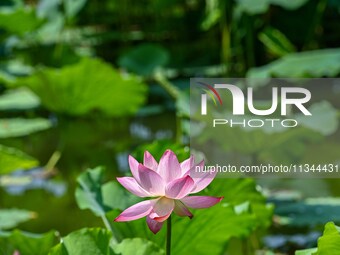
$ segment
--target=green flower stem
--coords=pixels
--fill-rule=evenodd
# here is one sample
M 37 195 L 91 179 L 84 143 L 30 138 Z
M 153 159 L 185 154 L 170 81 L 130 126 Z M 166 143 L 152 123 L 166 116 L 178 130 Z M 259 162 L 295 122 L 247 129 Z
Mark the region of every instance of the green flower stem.
M 166 243 L 166 255 L 170 255 L 171 253 L 171 214 L 170 216 L 167 220 L 167 228 Z
M 115 235 L 115 232 L 109 221 L 106 216 L 107 215 L 102 215 L 101 218 L 105 226 L 108 230 L 112 232 L 112 237 L 111 241 L 113 244 L 117 244 L 118 242 L 118 241 Z
M 156 71 L 153 78 L 157 81 L 162 88 L 172 97 L 176 103 L 179 98 L 180 94 L 180 90 L 173 84 L 169 81 L 165 75 L 159 70 L 160 71 Z M 182 120 L 180 116 L 176 115 L 176 141 L 179 143 L 183 142 L 182 141 L 183 132 L 182 127 Z

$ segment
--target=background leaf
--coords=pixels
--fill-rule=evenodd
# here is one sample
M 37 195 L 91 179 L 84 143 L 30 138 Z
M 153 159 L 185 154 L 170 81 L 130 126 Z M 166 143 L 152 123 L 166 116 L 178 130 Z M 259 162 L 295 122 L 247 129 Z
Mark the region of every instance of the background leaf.
M 250 69 L 247 74 L 247 78 L 258 78 L 281 77 L 289 78 L 318 77 L 336 77 L 340 72 L 340 48 L 335 48 L 333 49 L 324 49 L 320 50 L 308 51 L 297 53 L 292 53 L 285 56 L 267 65 Z
M 261 228 L 265 228 L 270 225 L 272 214 L 272 210 L 271 206 L 266 206 L 264 197 L 256 190 L 255 181 L 248 179 L 242 181 L 238 179 L 216 179 L 203 194 L 215 195 L 220 196 L 227 195 L 221 203 L 210 208 L 199 210 L 192 210 L 194 216 L 192 220 L 174 215 L 173 218 L 173 234 L 173 246 L 172 250 L 173 254 L 189 255 L 193 254 L 202 255 L 209 251 L 209 254 L 215 255 L 219 255 L 225 248 L 226 243 L 233 237 L 238 238 L 243 238 L 248 236 Z M 165 233 L 166 229 L 164 226 L 161 231 L 155 235 L 148 229 L 144 218 L 142 219 L 130 222 L 111 222 L 120 212 L 116 210 L 107 214 L 107 218 L 110 219 L 111 225 L 118 240 L 137 237 L 147 238 L 162 247 L 165 245 Z M 193 232 L 195 236 L 192 236 Z
M 120 243 L 113 246 L 113 250 L 118 254 L 125 255 L 161 255 L 165 254 L 163 250 L 162 250 L 153 243 L 147 240 L 139 238 L 135 238 L 131 239 L 125 239 Z
M 83 8 L 87 1 L 88 0 L 63 0 L 64 2 L 65 11 L 67 16 L 69 17 L 73 17 Z
M 298 251 L 296 251 L 295 255 L 334 255 L 339 253 L 340 247 L 340 228 L 337 226 L 332 222 L 328 222 L 325 226 L 324 232 L 322 236 L 318 239 L 318 247 L 316 248 Z
M 284 8 L 290 10 L 294 10 L 299 8 L 309 1 L 310 0 L 297 0 L 293 1 L 287 0 L 259 0 L 255 1 L 249 0 L 237 0 L 238 8 L 251 15 L 261 14 L 267 12 L 270 5 L 276 5 Z
M 54 231 L 51 231 L 44 234 L 33 234 L 16 230 L 10 232 L 0 232 L 0 254 L 14 254 L 14 251 L 18 251 L 22 255 L 45 255 L 49 253 L 50 248 L 56 244 L 56 236 Z
M 0 175 L 9 173 L 16 170 L 22 170 L 29 169 L 35 167 L 39 165 L 39 163 L 37 160 L 21 151 L 14 148 L 7 147 L 2 145 L 0 145 Z
M 40 131 L 47 129 L 53 126 L 52 125 L 52 124 L 49 120 L 41 118 L 29 119 L 17 118 L 14 118 L 10 119 L 0 119 L 0 138 L 18 137 L 27 135 Z
M 319 238 L 318 243 L 318 249 L 315 255 L 334 255 L 340 252 L 340 228 L 336 226 L 333 222 L 330 222 L 325 225 L 325 229 L 322 237 Z
M 280 57 L 285 55 L 296 51 L 295 47 L 284 34 L 277 29 L 276 29 L 272 27 L 269 27 L 259 34 L 259 38 L 263 44 L 267 47 L 270 52 L 276 56 Z
M 123 75 L 118 72 L 108 64 L 98 59 L 84 59 L 76 64 L 64 67 L 60 69 L 46 68 L 41 70 L 29 77 L 20 79 L 16 85 L 27 86 L 33 90 L 40 98 L 43 105 L 48 109 L 55 112 L 73 115 L 83 115 L 95 111 L 99 111 L 111 116 L 122 116 L 135 113 L 144 102 L 147 86 L 134 76 L 130 75 Z
M 25 110 L 35 108 L 39 106 L 40 105 L 40 101 L 38 97 L 32 92 L 29 90 L 25 88 L 19 88 L 21 89 L 10 90 L 0 96 L 0 110 Z
M 159 45 L 155 44 L 143 44 L 135 47 L 119 58 L 118 63 L 120 66 L 125 68 L 130 71 L 140 75 L 152 75 L 156 68 L 164 66 L 169 60 L 169 54 L 166 49 Z
M 0 230 L 4 230 L 13 228 L 20 224 L 21 223 L 29 220 L 35 218 L 36 214 L 33 212 L 25 210 L 15 209 L 0 209 Z
M 338 111 L 327 101 L 320 101 L 322 102 L 315 103 L 308 108 L 312 115 L 313 116 L 307 116 L 300 114 L 296 115 L 296 120 L 304 126 L 321 133 L 321 134 L 326 136 L 332 134 L 337 131 L 339 123 L 338 118 Z
M 65 237 L 62 238 L 63 242 L 52 249 L 48 254 L 51 255 L 114 255 L 114 254 L 110 246 L 111 233 L 107 230 L 98 228 L 86 228 L 71 233 Z
M 138 197 L 132 195 L 122 188 L 118 182 L 114 181 L 109 182 L 103 185 L 102 184 L 104 180 L 104 170 L 102 167 L 98 167 L 94 169 L 89 169 L 85 172 L 80 175 L 77 180 L 78 184 L 76 191 L 76 199 L 78 206 L 82 209 L 89 209 L 96 215 L 101 217 L 106 215 L 104 214 L 114 209 L 119 209 L 124 210 L 129 206 L 139 201 Z
M 3 28 L 9 32 L 16 34 L 22 35 L 37 28 L 42 22 L 37 18 L 33 9 L 27 9 L 22 8 L 14 10 L 4 9 L 0 9 L 0 27 Z

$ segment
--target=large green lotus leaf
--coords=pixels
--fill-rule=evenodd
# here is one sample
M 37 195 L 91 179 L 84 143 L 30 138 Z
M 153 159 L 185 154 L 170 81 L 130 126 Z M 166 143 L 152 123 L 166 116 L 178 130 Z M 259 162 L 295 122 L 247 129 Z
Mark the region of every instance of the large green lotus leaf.
M 41 23 L 41 19 L 40 21 L 35 15 L 35 13 L 33 9 L 17 9 L 15 10 L 2 8 L 4 9 L 0 9 L 0 27 L 5 29 L 6 30 L 11 33 L 22 35 L 23 34 L 31 31 L 38 27 Z
M 336 226 L 333 222 L 328 222 L 325 226 L 324 232 L 322 236 L 318 239 L 318 246 L 319 247 L 310 249 L 304 250 L 296 251 L 295 255 L 335 255 L 339 254 L 340 248 L 340 227 Z
M 220 178 L 217 177 L 202 193 L 205 195 L 222 196 L 225 198 L 222 200 L 231 205 L 235 206 L 235 208 L 240 209 L 247 212 L 257 218 L 257 221 L 254 222 L 254 227 L 264 228 L 270 226 L 272 221 L 273 208 L 271 204 L 266 204 L 266 199 L 260 191 L 259 191 L 256 183 L 253 179 L 247 178 L 242 179 Z
M 62 239 L 62 243 L 59 244 L 52 249 L 48 254 L 51 255 L 111 255 L 115 254 L 110 246 L 110 241 L 112 236 L 110 231 L 104 229 L 96 228 L 86 228 L 71 233 Z
M 164 66 L 168 62 L 169 58 L 169 54 L 166 49 L 159 45 L 155 44 L 143 44 L 135 47 L 124 55 L 119 58 L 118 63 L 121 66 L 132 72 L 136 73 L 140 75 L 150 75 L 159 67 Z
M 322 237 L 319 238 L 318 243 L 318 249 L 315 255 L 334 255 L 339 254 L 340 248 L 340 228 L 337 226 L 332 222 L 328 222 L 325 226 L 324 232 Z
M 259 78 L 278 77 L 293 78 L 316 77 L 333 77 L 337 76 L 340 72 L 340 48 L 335 48 L 333 49 L 328 49 L 309 51 L 297 53 L 292 53 L 285 56 L 275 61 L 264 66 L 259 67 L 250 69 L 247 74 L 247 78 Z
M 7 147 L 2 145 L 0 145 L 0 175 L 5 174 L 7 174 L 13 171 L 21 169 L 29 169 L 38 166 L 39 162 L 35 159 L 21 151 L 14 148 Z
M 18 86 L 27 86 L 33 90 L 40 98 L 43 105 L 51 111 L 72 115 L 83 115 L 95 111 L 100 111 L 111 116 L 121 116 L 135 113 L 144 102 L 146 94 L 147 87 L 141 80 L 134 76 L 127 74 L 122 74 L 103 61 L 98 59 L 89 59 L 85 58 L 76 64 L 64 67 L 60 69 L 49 68 L 45 68 L 38 71 L 32 76 L 18 80 Z
M 121 242 L 119 244 L 113 245 L 113 250 L 114 250 L 116 254 L 127 255 L 163 255 L 165 254 L 163 250 L 156 246 L 153 242 L 139 238 L 128 238 L 126 239 L 125 239 Z
M 21 35 L 25 33 L 33 30 L 39 26 L 42 22 L 42 21 L 37 18 L 33 9 L 15 9 L 17 10 L 1 8 L 3 9 L 0 9 L 0 28 L 2 28 L 8 31 L 8 32 Z
M 156 236 L 148 229 L 145 218 L 140 219 L 135 221 L 125 222 L 114 222 L 114 220 L 123 210 L 116 209 L 107 213 L 106 216 L 109 221 L 110 226 L 113 231 L 113 234 L 116 240 L 120 242 L 127 238 L 137 238 L 135 237 L 145 238 L 153 241 L 162 247 L 165 237 L 163 228 Z
M 35 234 L 23 232 L 18 230 L 15 230 L 11 232 L 0 232 L 0 254 L 8 255 L 13 254 L 16 250 L 21 255 L 46 255 L 53 246 L 56 245 L 56 234 L 53 230 L 44 234 Z
M 257 229 L 257 218 L 252 214 L 246 212 L 238 214 L 232 206 L 227 206 L 223 203 L 207 209 L 196 210 L 192 210 L 194 215 L 193 219 L 182 218 L 174 222 L 173 229 L 173 233 L 181 233 L 173 235 L 173 243 L 175 244 L 172 249 L 174 254 L 188 255 L 195 254 L 207 254 L 207 250 L 212 255 L 222 254 L 228 241 L 233 237 L 245 238 Z
M 295 1 L 287 0 L 259 0 L 255 1 L 251 0 L 237 0 L 237 9 L 245 12 L 251 15 L 261 14 L 267 12 L 268 9 L 270 5 L 275 5 L 279 6 L 288 10 L 294 10 L 299 8 L 309 1 L 310 0 L 293 0 Z
M 125 239 L 119 243 L 114 243 L 111 238 L 112 238 L 112 233 L 108 230 L 97 228 L 85 228 L 71 233 L 62 239 L 62 243 L 59 244 L 52 248 L 49 255 L 119 255 L 161 255 L 165 253 L 156 245 L 150 241 L 141 238 Z
M 125 209 L 129 206 L 139 201 L 138 197 L 132 195 L 122 188 L 118 182 L 112 181 L 102 185 L 104 178 L 104 170 L 101 166 L 93 169 L 89 169 L 80 175 L 77 180 L 78 184 L 76 191 L 76 199 L 78 206 L 82 209 L 90 209 L 95 215 L 103 217 L 109 211 L 116 209 Z
M 0 209 L 0 230 L 4 230 L 13 228 L 20 224 L 21 223 L 29 220 L 34 218 L 35 217 L 35 213 L 30 211 L 18 209 Z
M 15 118 L 11 119 L 0 119 L 0 138 L 18 137 L 27 135 L 40 131 L 50 128 L 52 125 L 51 121 L 42 118 L 28 119 L 18 118 Z
M 31 109 L 36 107 L 39 106 L 40 102 L 39 98 L 32 92 L 26 88 L 21 88 L 17 89 L 11 90 L 8 91 L 4 94 L 0 96 L 0 110 L 22 110 Z
M 258 220 L 256 216 L 246 211 L 238 212 L 234 208 L 223 203 L 210 208 L 198 210 L 192 210 L 194 216 L 191 220 L 187 217 L 183 218 L 173 214 L 172 237 L 172 254 L 190 255 L 192 254 L 201 255 L 206 255 L 208 250 L 210 255 L 220 255 L 229 240 L 233 237 L 246 238 L 258 228 Z M 164 247 L 165 241 L 166 226 L 163 226 L 162 230 L 155 235 L 147 228 L 145 218 L 130 222 L 112 222 L 114 218 L 118 215 L 119 211 L 115 211 L 107 215 L 110 220 L 112 228 L 114 229 L 114 235 L 121 238 L 146 237 L 161 247 Z

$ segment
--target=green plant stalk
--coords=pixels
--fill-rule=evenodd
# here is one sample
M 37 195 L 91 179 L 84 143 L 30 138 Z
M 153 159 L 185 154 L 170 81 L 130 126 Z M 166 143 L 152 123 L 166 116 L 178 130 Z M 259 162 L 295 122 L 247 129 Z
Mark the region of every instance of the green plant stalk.
M 61 152 L 57 150 L 57 151 L 54 152 L 48 162 L 45 167 L 45 170 L 48 172 L 53 171 L 54 168 L 59 160 L 61 156 Z
M 228 24 L 228 20 L 227 13 L 228 9 L 227 3 L 223 2 L 221 2 L 221 8 L 222 12 L 220 21 L 221 37 L 221 60 L 223 65 L 224 63 L 224 66 L 229 65 L 231 58 L 231 47 L 230 28 Z
M 166 255 L 171 255 L 171 214 L 167 220 L 167 227 L 166 242 Z
M 111 242 L 114 244 L 118 243 L 118 241 L 116 237 L 115 236 L 115 232 L 106 216 L 104 215 L 102 215 L 101 218 L 106 228 L 110 231 L 111 231 L 112 235 Z
M 246 42 L 247 60 L 247 65 L 248 69 L 254 66 L 255 66 L 254 46 L 253 29 L 253 22 L 252 17 L 251 17 L 247 15 L 245 18 L 246 18 L 246 26 L 247 30 L 246 37 Z
M 154 79 L 158 82 L 161 87 L 165 89 L 168 94 L 175 100 L 177 100 L 179 96 L 179 91 L 165 76 L 161 71 L 157 71 L 154 75 Z
M 325 11 L 327 6 L 328 0 L 319 0 L 318 5 L 317 3 L 315 14 L 311 23 L 311 25 L 307 35 L 305 39 L 305 42 L 303 48 L 304 50 L 308 50 L 308 47 L 312 44 L 313 36 L 315 39 L 315 34 L 317 27 L 321 24 L 323 15 Z
M 157 71 L 154 75 L 154 78 L 165 91 L 176 101 L 178 100 L 180 93 L 179 89 L 170 82 L 161 71 Z M 178 116 L 176 116 L 176 141 L 180 143 L 182 142 L 183 131 L 182 127 L 181 118 Z

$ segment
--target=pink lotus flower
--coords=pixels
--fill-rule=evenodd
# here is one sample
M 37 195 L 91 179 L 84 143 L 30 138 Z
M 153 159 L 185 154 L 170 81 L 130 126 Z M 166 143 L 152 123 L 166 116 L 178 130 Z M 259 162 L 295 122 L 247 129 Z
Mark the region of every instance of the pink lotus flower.
M 129 164 L 133 177 L 125 177 L 117 178 L 119 183 L 132 193 L 140 197 L 157 197 L 157 198 L 140 202 L 124 210 L 115 220 L 117 222 L 122 222 L 135 220 L 146 216 L 148 226 L 152 232 L 156 234 L 162 227 L 164 221 L 168 219 L 172 212 L 180 216 L 194 217 L 188 208 L 195 208 L 195 209 L 211 207 L 221 201 L 224 197 L 196 196 L 187 196 L 199 192 L 209 185 L 214 178 L 216 173 L 208 171 L 206 172 L 195 173 L 194 178 L 189 175 L 196 167 L 193 156 L 181 163 L 180 164 L 176 156 L 171 150 L 167 150 L 161 158 L 159 164 L 149 152 L 144 152 L 144 164 L 140 163 L 130 155 L 129 158 Z M 203 159 L 198 165 L 202 170 L 204 165 Z

